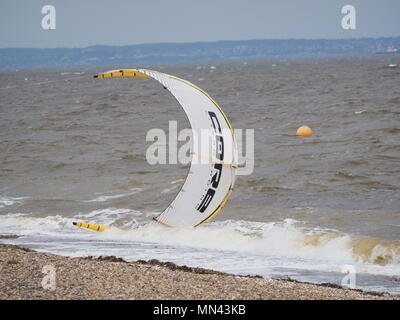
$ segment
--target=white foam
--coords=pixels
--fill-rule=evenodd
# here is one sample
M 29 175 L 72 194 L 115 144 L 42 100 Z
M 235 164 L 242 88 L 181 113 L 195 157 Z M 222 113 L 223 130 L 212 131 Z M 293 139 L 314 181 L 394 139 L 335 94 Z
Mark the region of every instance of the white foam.
M 169 193 L 172 191 L 176 190 L 178 186 L 174 186 L 170 188 L 166 188 L 161 191 L 162 194 Z
M 12 205 L 21 203 L 23 199 L 26 199 L 23 197 L 12 197 L 8 196 L 0 195 L 0 208 L 3 208 L 7 206 L 12 206 Z
M 184 182 L 186 180 L 182 179 L 179 179 L 172 181 L 171 184 L 175 184 L 180 182 Z
M 131 192 L 127 193 L 118 194 L 112 195 L 102 195 L 90 200 L 83 200 L 83 202 L 104 202 L 109 200 L 121 198 L 133 195 L 138 193 L 142 191 L 142 189 L 140 188 L 133 188 Z
M 233 270 L 244 272 L 266 274 L 272 268 L 289 268 L 301 270 L 314 270 L 341 273 L 344 265 L 352 264 L 358 272 L 392 276 L 400 274 L 400 267 L 397 256 L 385 266 L 363 262 L 353 256 L 350 235 L 339 234 L 335 237 L 325 239 L 317 244 L 307 244 L 306 240 L 309 235 L 323 233 L 323 228 L 307 230 L 297 221 L 290 219 L 278 222 L 263 223 L 259 222 L 229 220 L 218 222 L 212 222 L 200 228 L 166 228 L 155 223 L 141 225 L 136 221 L 140 216 L 149 222 L 152 216 L 160 213 L 143 213 L 129 209 L 107 208 L 79 214 L 69 218 L 59 216 L 35 217 L 29 214 L 11 214 L 0 216 L 0 232 L 13 232 L 21 235 L 46 235 L 52 237 L 52 241 L 59 241 L 62 248 L 62 238 L 76 239 L 73 249 L 68 248 L 69 253 L 77 251 L 93 255 L 96 251 L 100 254 L 115 255 L 134 259 L 151 258 L 228 271 Z M 100 233 L 73 227 L 71 222 L 75 220 L 106 225 L 114 225 L 111 229 Z M 85 247 L 88 239 L 91 247 Z M 104 248 L 104 243 L 109 244 Z M 120 228 L 114 226 L 119 224 Z
M 64 229 L 70 220 L 58 215 L 43 217 L 37 217 L 33 216 L 29 213 L 11 213 L 13 214 L 0 215 L 0 233 L 7 233 L 5 234 L 14 233 L 20 235 L 27 235 L 44 234 L 53 235 L 57 232 Z

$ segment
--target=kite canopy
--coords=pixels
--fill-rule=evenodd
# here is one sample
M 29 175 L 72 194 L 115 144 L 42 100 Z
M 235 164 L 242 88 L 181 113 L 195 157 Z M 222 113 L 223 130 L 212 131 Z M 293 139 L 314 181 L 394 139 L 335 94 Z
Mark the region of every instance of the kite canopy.
M 122 70 L 114 70 L 98 74 L 94 78 L 129 77 L 151 77 L 159 82 L 172 93 L 184 110 L 192 127 L 192 154 L 190 170 L 181 190 L 171 204 L 158 216 L 154 220 L 163 225 L 183 227 L 192 226 L 196 227 L 205 223 L 218 214 L 226 203 L 234 186 L 237 157 L 236 144 L 233 129 L 223 111 L 211 97 L 204 91 L 188 81 L 166 74 L 155 71 L 143 69 L 126 69 Z

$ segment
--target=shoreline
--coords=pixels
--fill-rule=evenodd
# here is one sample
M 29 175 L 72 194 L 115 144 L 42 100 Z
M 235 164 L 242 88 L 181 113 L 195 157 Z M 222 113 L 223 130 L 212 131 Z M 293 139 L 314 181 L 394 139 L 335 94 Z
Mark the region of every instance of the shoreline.
M 215 300 L 259 300 L 308 300 L 312 299 L 337 300 L 400 300 L 400 296 L 383 293 L 365 292 L 358 289 L 348 289 L 332 284 L 314 284 L 301 282 L 290 279 L 270 279 L 259 276 L 242 276 L 207 269 L 177 265 L 170 262 L 161 262 L 157 260 L 127 262 L 121 258 L 113 256 L 89 257 L 68 257 L 39 252 L 20 246 L 9 244 L 0 244 L 0 300 L 13 299 L 39 300 L 46 299 L 86 299 L 93 300 L 97 299 L 174 300 L 202 300 L 206 299 Z M 53 282 L 54 286 L 49 285 L 50 281 L 49 270 L 54 272 Z

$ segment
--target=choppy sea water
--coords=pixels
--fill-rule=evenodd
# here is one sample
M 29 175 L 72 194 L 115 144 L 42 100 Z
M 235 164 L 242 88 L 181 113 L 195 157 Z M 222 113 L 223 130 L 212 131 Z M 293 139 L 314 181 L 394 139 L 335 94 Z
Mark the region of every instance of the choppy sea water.
M 355 272 L 356 288 L 400 294 L 400 85 L 400 68 L 388 68 L 388 64 L 400 64 L 400 55 L 382 56 L 317 58 L 142 66 L 178 76 L 194 83 L 209 93 L 225 111 L 234 127 L 255 129 L 255 169 L 251 176 L 238 176 L 234 192 L 222 212 L 210 223 L 198 229 L 171 229 L 149 224 L 174 198 L 184 181 L 188 168 L 184 165 L 149 165 L 144 154 L 152 142 L 146 141 L 146 132 L 154 127 L 168 131 L 168 120 L 177 120 L 179 129 L 190 127 L 186 117 L 174 98 L 155 81 L 147 79 L 92 79 L 94 73 L 120 67 L 98 68 L 0 71 L 0 234 L 18 234 L 20 238 L 3 242 L 26 245 L 37 250 L 71 256 L 114 255 L 130 260 L 154 259 L 242 274 L 256 274 L 268 277 L 289 277 L 303 281 L 341 284 L 349 269 Z M 109 231 L 98 233 L 73 227 L 72 220 L 113 226 Z M 315 132 L 312 138 L 296 137 L 296 128 L 307 124 Z

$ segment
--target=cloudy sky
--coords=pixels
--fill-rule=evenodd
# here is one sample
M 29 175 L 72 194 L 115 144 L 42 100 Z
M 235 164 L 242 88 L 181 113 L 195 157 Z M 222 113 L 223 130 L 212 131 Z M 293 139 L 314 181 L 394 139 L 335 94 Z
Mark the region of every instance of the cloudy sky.
M 283 38 L 338 38 L 400 36 L 400 0 L 228 0 L 114 0 L 0 0 L 0 47 L 38 47 L 43 48 L 66 47 L 81 47 L 100 44 L 109 45 L 122 45 L 161 42 L 183 42 Z M 343 6 L 350 4 L 356 8 L 356 30 L 344 30 L 341 25 L 342 14 L 341 10 Z M 46 30 L 42 29 L 42 19 L 45 15 L 41 12 L 43 5 L 53 5 L 56 10 L 56 30 Z

